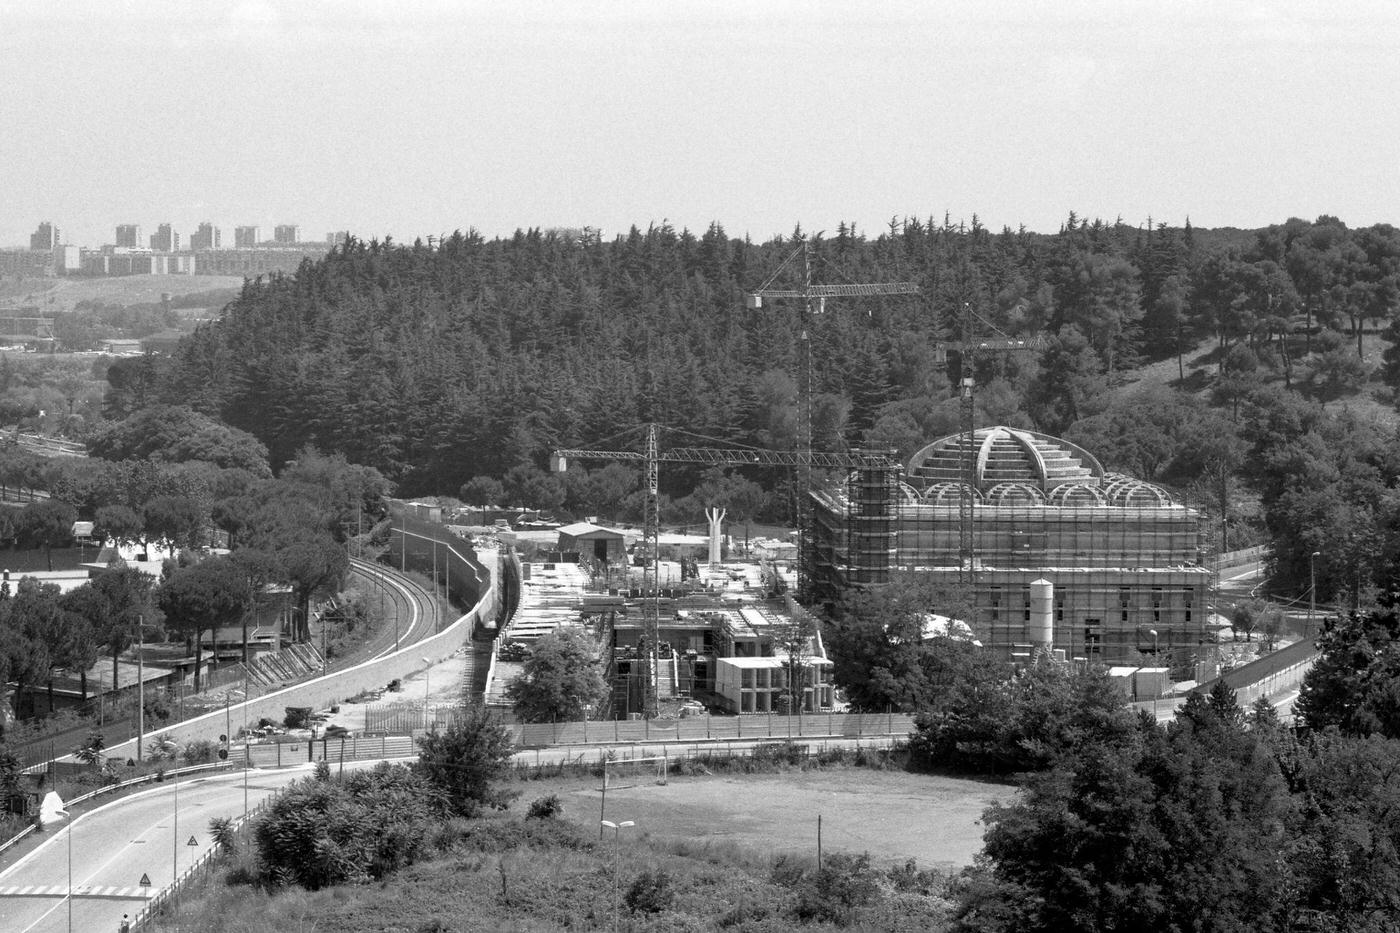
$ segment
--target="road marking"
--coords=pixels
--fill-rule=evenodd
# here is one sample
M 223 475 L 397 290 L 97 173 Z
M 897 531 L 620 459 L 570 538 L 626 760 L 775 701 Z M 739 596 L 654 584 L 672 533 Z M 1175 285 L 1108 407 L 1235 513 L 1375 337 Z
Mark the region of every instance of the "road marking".
M 111 899 L 148 899 L 151 895 L 138 886 L 126 887 L 95 885 L 78 885 L 73 888 L 72 894 L 74 898 Z M 0 897 L 66 897 L 68 893 L 67 885 L 29 885 L 25 886 L 0 886 Z

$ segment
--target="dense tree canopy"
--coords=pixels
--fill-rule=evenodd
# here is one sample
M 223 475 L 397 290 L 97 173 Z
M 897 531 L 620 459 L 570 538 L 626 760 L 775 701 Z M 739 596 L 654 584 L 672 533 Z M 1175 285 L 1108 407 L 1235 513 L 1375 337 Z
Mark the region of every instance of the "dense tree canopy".
M 596 707 L 607 697 L 607 689 L 593 640 L 584 632 L 571 628 L 558 628 L 536 640 L 523 666 L 523 672 L 508 683 L 506 693 L 517 715 L 525 722 L 542 722 L 583 719 L 586 715 L 585 708 Z
M 200 461 L 221 467 L 247 470 L 255 475 L 268 476 L 270 472 L 266 448 L 252 435 L 228 426 L 211 417 L 178 405 L 156 405 L 137 410 L 121 421 L 112 422 L 90 442 L 89 449 L 93 456 L 115 461 L 132 460 L 152 460 L 170 462 Z

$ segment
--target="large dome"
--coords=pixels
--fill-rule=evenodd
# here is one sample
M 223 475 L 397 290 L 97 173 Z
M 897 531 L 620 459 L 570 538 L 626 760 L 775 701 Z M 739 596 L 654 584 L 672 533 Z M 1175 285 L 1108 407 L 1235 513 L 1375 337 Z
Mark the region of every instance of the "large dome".
M 1094 456 L 1068 441 L 1034 432 L 996 426 L 974 431 L 975 471 L 974 486 L 984 496 L 1015 498 L 1034 497 L 1036 490 L 1048 496 L 1058 487 L 1070 485 L 1099 486 L 1106 472 Z M 913 455 L 908 464 L 907 481 L 922 491 L 936 484 L 961 482 L 963 464 L 967 458 L 963 434 L 954 434 L 935 441 Z

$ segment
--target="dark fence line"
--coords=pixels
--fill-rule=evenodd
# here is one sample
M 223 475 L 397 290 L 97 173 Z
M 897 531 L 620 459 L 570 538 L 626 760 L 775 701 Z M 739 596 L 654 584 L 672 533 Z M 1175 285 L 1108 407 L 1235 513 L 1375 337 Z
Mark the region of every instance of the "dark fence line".
M 1222 681 L 1233 690 L 1240 690 L 1280 672 L 1316 657 L 1319 653 L 1313 638 L 1305 638 L 1300 641 L 1226 672 L 1216 678 L 1199 685 L 1195 690 L 1208 692 L 1218 681 Z
M 251 767 L 274 768 L 318 761 L 332 762 L 411 757 L 418 753 L 412 734 L 399 735 L 353 736 L 258 743 L 248 745 L 246 754 Z
M 904 713 L 862 714 L 833 713 L 784 716 L 772 713 L 729 716 L 706 715 L 672 720 L 615 720 L 514 724 L 506 726 L 517 745 L 528 747 L 650 741 L 682 741 L 803 737 L 851 737 L 907 734 L 913 730 L 913 717 Z
M 427 576 L 437 585 L 445 585 L 449 602 L 467 610 L 476 604 L 491 583 L 491 572 L 481 564 L 469 543 L 453 534 L 443 526 L 413 517 L 401 509 L 394 509 L 392 520 L 395 539 L 383 558 L 385 563 L 404 572 L 411 570 Z

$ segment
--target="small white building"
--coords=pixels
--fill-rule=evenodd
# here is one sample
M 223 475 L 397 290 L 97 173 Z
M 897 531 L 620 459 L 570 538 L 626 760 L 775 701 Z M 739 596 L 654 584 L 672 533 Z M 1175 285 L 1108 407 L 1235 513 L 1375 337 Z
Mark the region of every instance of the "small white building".
M 736 713 L 768 713 L 782 710 L 781 697 L 788 692 L 788 659 L 784 656 L 760 656 L 756 657 L 722 657 L 715 660 L 715 691 L 730 710 Z M 822 657 L 801 658 L 804 674 L 801 689 L 800 711 L 812 712 L 831 707 L 833 699 L 832 688 L 828 674 L 834 662 Z

